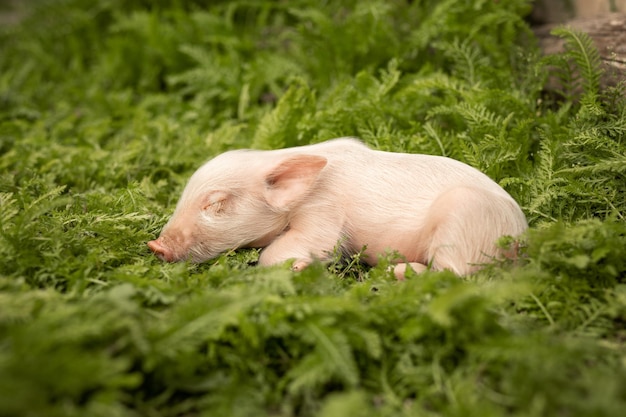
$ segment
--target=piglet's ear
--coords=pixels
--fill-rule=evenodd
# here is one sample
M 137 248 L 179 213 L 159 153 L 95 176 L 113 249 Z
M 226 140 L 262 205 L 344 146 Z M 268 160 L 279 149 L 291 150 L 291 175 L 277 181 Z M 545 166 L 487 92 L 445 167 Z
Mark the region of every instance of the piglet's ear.
M 303 200 L 318 177 L 321 171 L 327 165 L 327 159 L 323 157 L 314 155 L 296 155 L 283 160 L 269 172 L 265 179 L 266 187 L 265 197 L 268 203 L 275 208 L 284 210 L 292 207 Z

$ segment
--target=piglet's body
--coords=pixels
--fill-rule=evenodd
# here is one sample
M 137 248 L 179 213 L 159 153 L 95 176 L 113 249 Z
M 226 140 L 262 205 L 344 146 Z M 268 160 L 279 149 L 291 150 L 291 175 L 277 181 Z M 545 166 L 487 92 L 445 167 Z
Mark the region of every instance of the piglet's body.
M 364 261 L 373 265 L 381 253 L 397 251 L 402 257 L 395 273 L 402 277 L 406 261 L 419 273 L 430 264 L 434 270 L 449 269 L 460 275 L 469 273 L 499 254 L 495 241 L 503 235 L 517 236 L 527 228 L 526 220 L 518 205 L 507 192 L 481 172 L 465 164 L 445 157 L 375 151 L 355 139 L 342 138 L 314 145 L 270 151 L 237 150 L 224 153 L 209 161 L 194 173 L 184 191 L 173 215 L 158 239 L 147 243 L 152 251 L 166 261 L 190 260 L 200 263 L 233 248 L 248 247 L 264 248 L 258 261 L 263 266 L 294 260 L 293 269 L 301 269 L 316 259 L 325 260 L 337 245 L 348 255 L 366 248 Z

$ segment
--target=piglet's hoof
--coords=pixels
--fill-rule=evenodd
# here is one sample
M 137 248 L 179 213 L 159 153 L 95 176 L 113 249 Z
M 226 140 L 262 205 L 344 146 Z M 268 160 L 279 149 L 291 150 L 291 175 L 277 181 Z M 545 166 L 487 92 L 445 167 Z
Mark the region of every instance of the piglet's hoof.
M 291 266 L 292 271 L 301 271 L 306 268 L 309 264 L 307 261 L 302 260 L 298 260 L 293 263 L 292 268 Z
M 394 274 L 398 280 L 405 280 L 408 265 L 414 272 L 418 274 L 423 272 L 427 270 L 427 266 L 419 263 L 402 263 L 394 266 L 393 268 Z

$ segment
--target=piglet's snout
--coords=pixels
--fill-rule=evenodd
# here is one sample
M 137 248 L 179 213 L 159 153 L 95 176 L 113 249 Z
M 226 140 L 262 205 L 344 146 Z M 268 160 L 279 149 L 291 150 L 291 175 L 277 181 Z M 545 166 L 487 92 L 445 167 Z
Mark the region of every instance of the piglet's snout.
M 175 259 L 173 251 L 163 244 L 163 240 L 160 236 L 158 239 L 150 241 L 147 244 L 151 251 L 157 256 L 161 259 L 168 262 L 173 262 Z

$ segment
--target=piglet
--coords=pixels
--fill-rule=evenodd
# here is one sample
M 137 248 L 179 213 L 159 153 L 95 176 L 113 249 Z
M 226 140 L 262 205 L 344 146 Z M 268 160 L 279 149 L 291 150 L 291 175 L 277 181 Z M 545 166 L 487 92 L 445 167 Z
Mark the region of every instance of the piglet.
M 162 260 L 203 262 L 231 249 L 246 247 L 262 248 L 259 265 L 271 265 L 291 260 L 293 270 L 300 270 L 315 260 L 328 260 L 337 244 L 347 256 L 365 249 L 362 260 L 375 266 L 379 254 L 395 251 L 400 255 L 394 270 L 397 277 L 403 278 L 407 264 L 419 273 L 429 266 L 434 270 L 450 270 L 460 275 L 471 273 L 500 254 L 495 243 L 500 236 L 517 236 L 526 230 L 527 222 L 519 206 L 505 190 L 481 172 L 461 162 L 441 156 L 395 153 L 372 150 L 356 139 L 340 138 L 313 145 L 269 151 L 237 150 L 224 153 L 207 162 L 193 174 L 184 190 L 173 215 L 157 239 L 147 243 L 149 247 Z

